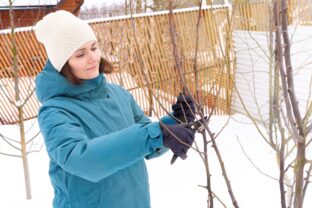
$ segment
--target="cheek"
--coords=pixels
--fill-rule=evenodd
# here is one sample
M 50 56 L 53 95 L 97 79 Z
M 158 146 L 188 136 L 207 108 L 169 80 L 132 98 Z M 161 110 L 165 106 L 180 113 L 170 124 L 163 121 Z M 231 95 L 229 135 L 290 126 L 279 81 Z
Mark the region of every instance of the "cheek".
M 101 57 L 101 53 L 100 50 L 97 50 L 96 53 L 97 60 L 100 61 Z
M 81 60 L 74 60 L 76 61 L 69 62 L 69 65 L 71 69 L 73 74 L 79 78 L 79 75 L 83 72 L 84 62 Z

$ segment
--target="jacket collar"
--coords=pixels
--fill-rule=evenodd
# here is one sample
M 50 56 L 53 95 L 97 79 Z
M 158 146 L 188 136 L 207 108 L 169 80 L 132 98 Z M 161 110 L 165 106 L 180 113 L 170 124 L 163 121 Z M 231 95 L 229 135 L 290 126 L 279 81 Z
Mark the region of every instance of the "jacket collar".
M 101 97 L 107 97 L 107 93 L 106 88 L 107 83 L 106 79 L 101 72 L 98 77 L 90 80 L 84 80 L 82 84 L 76 85 L 72 83 L 58 72 L 52 65 L 50 61 L 48 60 L 42 72 L 38 74 L 35 81 L 36 85 L 36 93 L 38 100 L 42 103 L 54 97 L 68 97 L 78 99 L 85 99 L 89 100 Z

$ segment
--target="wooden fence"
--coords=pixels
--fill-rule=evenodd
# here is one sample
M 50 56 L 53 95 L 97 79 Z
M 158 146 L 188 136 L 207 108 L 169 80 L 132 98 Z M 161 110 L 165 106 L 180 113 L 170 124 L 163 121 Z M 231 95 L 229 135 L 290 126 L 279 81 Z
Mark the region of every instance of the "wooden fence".
M 288 11 L 289 19 L 289 24 L 294 25 L 312 25 L 312 1 L 310 0 L 291 0 L 289 4 L 289 13 Z
M 269 31 L 270 27 L 270 10 L 271 6 L 268 3 L 264 2 L 256 2 L 254 3 L 245 3 L 237 4 L 233 7 L 234 13 L 233 11 L 235 29 L 239 30 L 260 31 Z
M 170 112 L 171 104 L 175 101 L 175 97 L 181 90 L 178 74 L 175 70 L 171 39 L 169 32 L 169 12 L 165 11 L 146 15 L 135 15 L 132 20 L 129 16 L 114 18 L 99 19 L 89 22 L 95 31 L 98 38 L 103 56 L 114 64 L 116 68 L 115 73 L 106 76 L 108 80 L 121 85 L 132 93 L 146 113 L 155 116 L 160 116 L 166 114 L 161 105 Z M 225 46 L 232 44 L 226 44 L 226 37 L 227 23 L 226 19 L 228 7 L 205 8 L 202 13 L 202 19 L 199 34 L 198 60 L 199 82 L 199 91 L 206 112 L 210 111 L 214 105 L 214 114 L 228 114 L 230 105 L 231 93 L 230 80 L 234 70 L 232 49 L 229 56 L 230 61 L 224 61 Z M 26 99 L 27 95 L 34 89 L 34 78 L 42 69 L 46 60 L 46 54 L 42 45 L 37 42 L 31 28 L 18 28 L 15 33 L 18 49 L 18 57 L 19 73 L 21 77 L 20 87 L 22 100 Z M 181 54 L 185 79 L 191 91 L 195 96 L 195 77 L 194 73 L 195 55 L 196 25 L 198 14 L 198 9 L 178 10 L 174 12 L 174 16 L 178 37 L 179 49 Z M 14 86 L 12 66 L 11 37 L 10 31 L 3 31 L 0 35 L 1 46 L 0 51 L 0 83 L 1 87 L 0 94 L 0 123 L 5 124 L 11 124 L 17 122 L 17 111 L 15 107 L 8 99 L 14 100 Z M 36 117 L 39 105 L 34 94 L 28 101 L 24 111 L 26 119 Z M 225 67 L 226 62 L 230 68 Z
M 260 31 L 269 31 L 272 23 L 270 23 L 271 12 L 272 6 L 271 0 L 265 0 L 252 3 L 241 3 L 233 5 L 234 23 L 234 28 L 239 30 Z M 312 25 L 312 0 L 288 0 L 288 19 L 289 25 Z
M 113 18 L 98 19 L 90 22 L 96 33 L 104 57 L 112 62 L 116 67 L 115 73 L 106 76 L 109 81 L 119 84 L 131 92 L 146 113 L 155 116 L 160 116 L 165 114 L 162 106 L 169 111 L 172 103 L 175 101 L 175 97 L 181 90 L 178 74 L 174 66 L 174 58 L 172 54 L 172 45 L 169 30 L 169 12 L 165 11 L 145 15 L 134 15 L 132 19 L 128 16 Z M 269 13 L 268 0 L 261 3 L 238 4 L 233 7 L 207 7 L 202 10 L 202 19 L 199 31 L 199 40 L 197 66 L 199 74 L 199 93 L 206 113 L 213 111 L 214 114 L 229 114 L 231 105 L 232 83 L 235 70 L 235 55 L 229 31 L 229 18 L 233 10 L 233 19 L 234 29 L 244 30 L 267 31 L 269 27 Z M 26 99 L 27 95 L 34 90 L 34 78 L 42 69 L 46 60 L 46 54 L 42 45 L 37 42 L 31 28 L 18 28 L 15 34 L 17 45 L 19 72 L 21 79 L 20 87 L 22 100 Z M 182 56 L 183 73 L 188 86 L 195 96 L 195 60 L 196 24 L 198 16 L 198 8 L 184 10 L 175 10 L 174 15 L 177 30 L 179 50 Z M 17 109 L 8 100 L 14 100 L 14 86 L 12 66 L 11 37 L 10 31 L 0 31 L 0 124 L 11 124 L 17 121 Z M 304 0 L 292 0 L 289 4 L 289 24 L 298 24 L 311 25 L 311 2 Z M 37 117 L 39 105 L 35 95 L 32 95 L 25 106 L 24 112 L 26 119 Z

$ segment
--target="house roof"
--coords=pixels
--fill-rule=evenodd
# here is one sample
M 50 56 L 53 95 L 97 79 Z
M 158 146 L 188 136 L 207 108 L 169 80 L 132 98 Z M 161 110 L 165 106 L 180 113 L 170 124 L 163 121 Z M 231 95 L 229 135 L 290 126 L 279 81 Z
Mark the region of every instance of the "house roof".
M 18 10 L 39 9 L 42 7 L 53 7 L 55 6 L 63 0 L 27 0 L 29 1 L 21 0 L 16 0 L 13 2 L 12 9 L 14 10 Z M 3 10 L 9 10 L 9 5 L 3 1 L 0 1 L 0 11 Z
M 13 6 L 12 9 L 15 10 L 24 10 L 35 9 L 39 9 L 43 7 L 42 5 L 40 6 Z M 0 5 L 0 11 L 3 10 L 5 11 L 8 10 L 10 9 L 7 7 L 1 7 Z M 44 5 L 45 8 L 49 7 L 53 7 L 56 5 Z
M 61 0 L 15 0 L 12 6 L 15 7 L 19 8 L 20 7 L 25 7 L 44 6 L 54 6 L 58 4 Z M 7 8 L 10 6 L 4 1 L 0 1 L 0 8 Z
M 22 0 L 15 0 L 13 5 L 14 17 L 14 26 L 17 27 L 32 26 L 40 19 L 47 14 L 54 11 L 62 9 L 70 12 L 76 15 L 78 15 L 80 8 L 84 1 L 82 0 Z M 3 2 L 8 2 L 0 0 L 0 30 L 10 28 L 11 26 L 10 16 L 8 4 Z

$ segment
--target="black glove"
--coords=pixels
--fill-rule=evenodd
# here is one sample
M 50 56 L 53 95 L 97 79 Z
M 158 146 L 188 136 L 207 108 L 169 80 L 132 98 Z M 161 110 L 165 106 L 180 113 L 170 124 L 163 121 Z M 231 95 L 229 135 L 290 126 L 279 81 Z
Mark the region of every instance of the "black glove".
M 173 106 L 172 104 L 173 116 L 175 117 L 182 121 L 183 123 L 188 122 L 193 122 L 195 119 L 195 107 L 194 103 L 191 98 L 191 97 L 187 95 L 183 95 L 180 93 L 178 97 L 177 95 L 177 101 Z M 186 121 L 185 119 L 186 117 Z
M 188 150 L 192 144 L 194 140 L 195 132 L 190 129 L 189 129 L 182 125 L 177 124 L 175 125 L 167 125 L 161 124 L 163 125 L 160 125 L 163 136 L 163 140 L 165 147 L 170 148 L 174 154 L 178 156 L 183 159 L 186 159 L 187 155 L 186 154 Z M 179 141 L 180 140 L 189 145 L 190 146 L 185 145 Z M 176 137 L 172 136 L 173 133 Z M 177 137 L 178 138 L 180 139 L 178 141 Z

